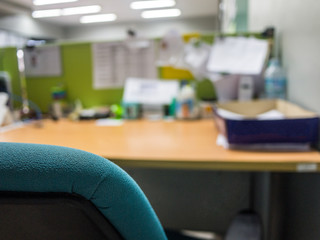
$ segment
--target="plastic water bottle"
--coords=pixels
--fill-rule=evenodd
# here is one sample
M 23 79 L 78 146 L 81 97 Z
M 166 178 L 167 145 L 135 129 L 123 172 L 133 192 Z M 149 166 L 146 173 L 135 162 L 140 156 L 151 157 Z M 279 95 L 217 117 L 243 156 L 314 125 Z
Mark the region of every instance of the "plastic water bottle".
M 285 99 L 286 97 L 286 76 L 284 71 L 281 67 L 278 60 L 274 58 L 270 60 L 268 68 L 266 69 L 264 78 L 265 80 L 265 94 L 266 98 L 271 98 L 275 99 L 276 98 Z
M 176 99 L 176 118 L 179 119 L 194 119 L 198 117 L 198 113 L 199 113 L 196 99 L 196 95 L 193 87 L 188 84 L 184 82 L 183 82 L 179 93 Z

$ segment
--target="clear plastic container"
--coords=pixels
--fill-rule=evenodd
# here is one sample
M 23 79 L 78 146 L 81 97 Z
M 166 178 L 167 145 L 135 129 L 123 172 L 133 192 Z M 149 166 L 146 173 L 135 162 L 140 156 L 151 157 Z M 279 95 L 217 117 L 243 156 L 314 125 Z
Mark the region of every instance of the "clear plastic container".
M 179 119 L 193 119 L 197 118 L 199 114 L 197 102 L 195 92 L 192 86 L 189 85 L 184 83 L 181 88 L 179 93 L 176 99 L 176 118 Z
M 281 67 L 279 63 L 279 60 L 274 58 L 270 60 L 268 68 L 266 69 L 264 77 L 265 81 L 265 97 L 268 98 L 276 99 L 278 98 L 282 99 L 286 99 L 286 90 L 287 84 L 286 75 L 284 71 Z

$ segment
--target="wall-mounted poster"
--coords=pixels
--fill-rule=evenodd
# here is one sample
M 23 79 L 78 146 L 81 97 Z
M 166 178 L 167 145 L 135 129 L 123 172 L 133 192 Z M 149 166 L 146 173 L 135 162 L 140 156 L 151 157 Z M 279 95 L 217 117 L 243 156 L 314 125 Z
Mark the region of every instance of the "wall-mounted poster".
M 27 77 L 48 77 L 61 76 L 62 74 L 61 58 L 60 47 L 58 46 L 42 46 L 38 47 L 30 48 L 25 48 L 24 51 L 25 71 Z
M 136 40 L 138 41 L 112 42 L 92 43 L 93 69 L 93 89 L 119 88 L 124 86 L 125 81 L 128 77 L 151 78 L 155 78 L 157 75 L 157 70 L 155 64 L 154 43 L 150 40 Z

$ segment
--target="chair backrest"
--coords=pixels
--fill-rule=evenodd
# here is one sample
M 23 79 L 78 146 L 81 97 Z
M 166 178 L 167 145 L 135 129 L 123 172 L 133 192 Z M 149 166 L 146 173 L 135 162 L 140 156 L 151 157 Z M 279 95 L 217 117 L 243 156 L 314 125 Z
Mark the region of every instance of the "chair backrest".
M 0 143 L 0 229 L 0 235 L 7 234 L 12 234 L 11 238 L 6 237 L 6 239 L 17 239 L 21 235 L 21 239 L 44 239 L 46 235 L 45 239 L 100 239 L 155 240 L 167 239 L 163 229 L 155 213 L 143 192 L 129 175 L 116 165 L 106 159 L 90 153 L 70 148 L 34 144 L 12 143 Z M 38 229 L 36 234 L 30 232 L 30 228 L 35 224 L 39 224 L 32 229 Z

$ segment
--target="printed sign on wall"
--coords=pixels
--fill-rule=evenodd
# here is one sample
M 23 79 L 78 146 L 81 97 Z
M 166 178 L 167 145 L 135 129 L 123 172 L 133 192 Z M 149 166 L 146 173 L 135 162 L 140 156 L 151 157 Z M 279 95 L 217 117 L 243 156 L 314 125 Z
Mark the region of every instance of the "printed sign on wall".
M 153 42 L 148 40 L 144 40 L 139 42 L 129 42 L 110 42 L 96 43 L 92 44 L 93 66 L 93 88 L 95 89 L 116 88 L 124 86 L 125 81 L 128 77 L 155 78 L 157 74 L 155 63 L 154 49 Z
M 37 47 L 28 49 L 28 48 L 24 49 L 25 72 L 27 77 L 36 77 L 57 76 L 61 76 L 62 74 L 61 58 L 60 47 L 58 46 L 43 46 Z

